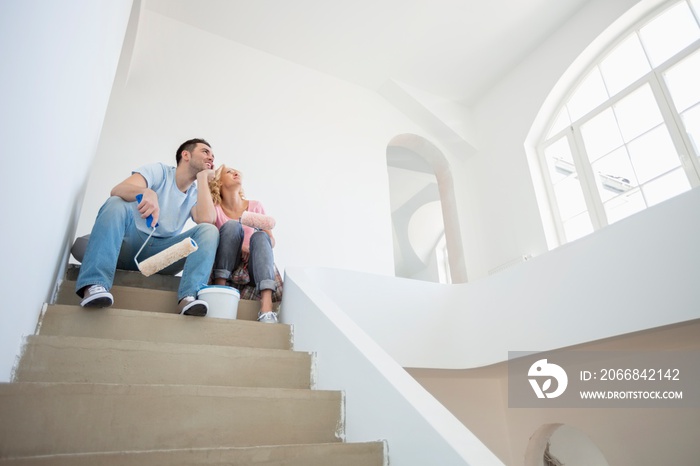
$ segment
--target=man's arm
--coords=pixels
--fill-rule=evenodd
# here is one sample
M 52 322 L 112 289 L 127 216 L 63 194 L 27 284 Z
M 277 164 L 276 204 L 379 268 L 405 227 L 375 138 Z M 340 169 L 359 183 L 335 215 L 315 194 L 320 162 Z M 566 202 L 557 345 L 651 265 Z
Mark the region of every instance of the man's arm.
M 216 220 L 216 213 L 208 184 L 210 180 L 213 180 L 215 176 L 215 170 L 202 170 L 197 175 L 197 184 L 198 188 L 197 195 L 197 204 L 192 208 L 191 213 L 192 218 L 195 223 L 209 223 L 214 224 Z
M 143 197 L 138 206 L 138 210 L 142 218 L 146 218 L 151 214 L 153 217 L 153 224 L 157 225 L 159 216 L 159 205 L 157 193 L 148 187 L 146 180 L 140 173 L 134 173 L 123 181 L 115 186 L 111 191 L 111 196 L 117 196 L 128 202 L 132 202 L 136 200 L 136 195 L 143 194 Z

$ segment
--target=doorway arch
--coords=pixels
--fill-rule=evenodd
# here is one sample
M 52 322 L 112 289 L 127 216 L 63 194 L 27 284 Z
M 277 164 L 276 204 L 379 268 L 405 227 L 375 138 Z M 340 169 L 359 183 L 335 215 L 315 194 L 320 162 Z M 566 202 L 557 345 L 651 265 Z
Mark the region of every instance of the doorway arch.
M 527 447 L 524 466 L 560 465 L 579 466 L 610 466 L 600 450 L 585 433 L 567 424 L 553 423 L 540 426 L 531 437 Z
M 442 230 L 445 236 L 435 240 L 435 247 L 439 246 L 439 241 L 444 241 L 451 283 L 467 283 L 467 277 L 461 233 L 457 211 L 453 179 L 449 164 L 443 153 L 431 142 L 420 136 L 408 133 L 395 136 L 387 145 L 387 166 L 435 176 L 435 186 L 431 187 L 427 180 L 400 206 L 392 206 L 392 224 L 394 229 L 395 257 L 398 250 L 402 252 L 402 259 L 407 261 L 415 267 L 420 267 L 419 263 L 425 265 L 424 258 L 419 257 L 411 245 L 409 222 L 417 215 L 435 219 L 435 215 L 430 214 L 428 204 L 438 202 L 436 206 L 442 218 Z M 434 222 L 429 225 L 435 227 Z

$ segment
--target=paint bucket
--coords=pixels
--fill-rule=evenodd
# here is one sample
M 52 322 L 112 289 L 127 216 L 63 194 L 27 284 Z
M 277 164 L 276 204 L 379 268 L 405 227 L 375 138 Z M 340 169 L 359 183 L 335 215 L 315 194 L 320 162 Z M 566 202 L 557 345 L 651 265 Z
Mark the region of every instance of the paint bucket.
M 235 288 L 227 286 L 212 285 L 202 288 L 198 293 L 197 298 L 207 302 L 209 308 L 206 316 L 210 317 L 228 319 L 237 319 L 238 304 L 240 299 L 240 292 Z

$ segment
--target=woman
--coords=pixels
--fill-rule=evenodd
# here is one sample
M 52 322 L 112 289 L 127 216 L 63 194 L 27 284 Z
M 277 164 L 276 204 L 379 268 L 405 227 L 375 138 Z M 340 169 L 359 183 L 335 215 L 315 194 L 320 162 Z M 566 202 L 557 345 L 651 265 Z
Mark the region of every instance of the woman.
M 247 199 L 242 188 L 242 174 L 237 170 L 222 165 L 217 171 L 215 178 L 209 185 L 216 211 L 216 224 L 221 234 L 213 269 L 213 285 L 226 285 L 242 263 L 247 265 L 248 274 L 260 295 L 261 306 L 257 321 L 268 323 L 277 323 L 277 315 L 273 310 L 273 294 L 277 289 L 274 260 L 272 249 L 276 243 L 271 230 L 256 230 L 239 222 L 244 211 L 266 214 L 260 202 Z

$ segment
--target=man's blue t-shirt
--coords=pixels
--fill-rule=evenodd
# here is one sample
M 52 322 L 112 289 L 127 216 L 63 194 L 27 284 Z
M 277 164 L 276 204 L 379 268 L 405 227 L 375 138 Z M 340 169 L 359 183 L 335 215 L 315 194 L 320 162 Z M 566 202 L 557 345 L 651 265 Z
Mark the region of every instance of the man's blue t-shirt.
M 157 193 L 160 211 L 157 228 L 153 236 L 160 237 L 169 237 L 180 233 L 187 221 L 191 216 L 191 211 L 197 200 L 197 187 L 195 181 L 185 193 L 181 192 L 176 185 L 175 174 L 176 168 L 159 162 L 142 166 L 131 173 L 140 173 L 145 179 L 148 187 Z M 142 219 L 137 208 L 138 202 L 133 203 L 135 223 L 139 230 L 149 234 L 153 230 L 147 226 L 146 219 Z

